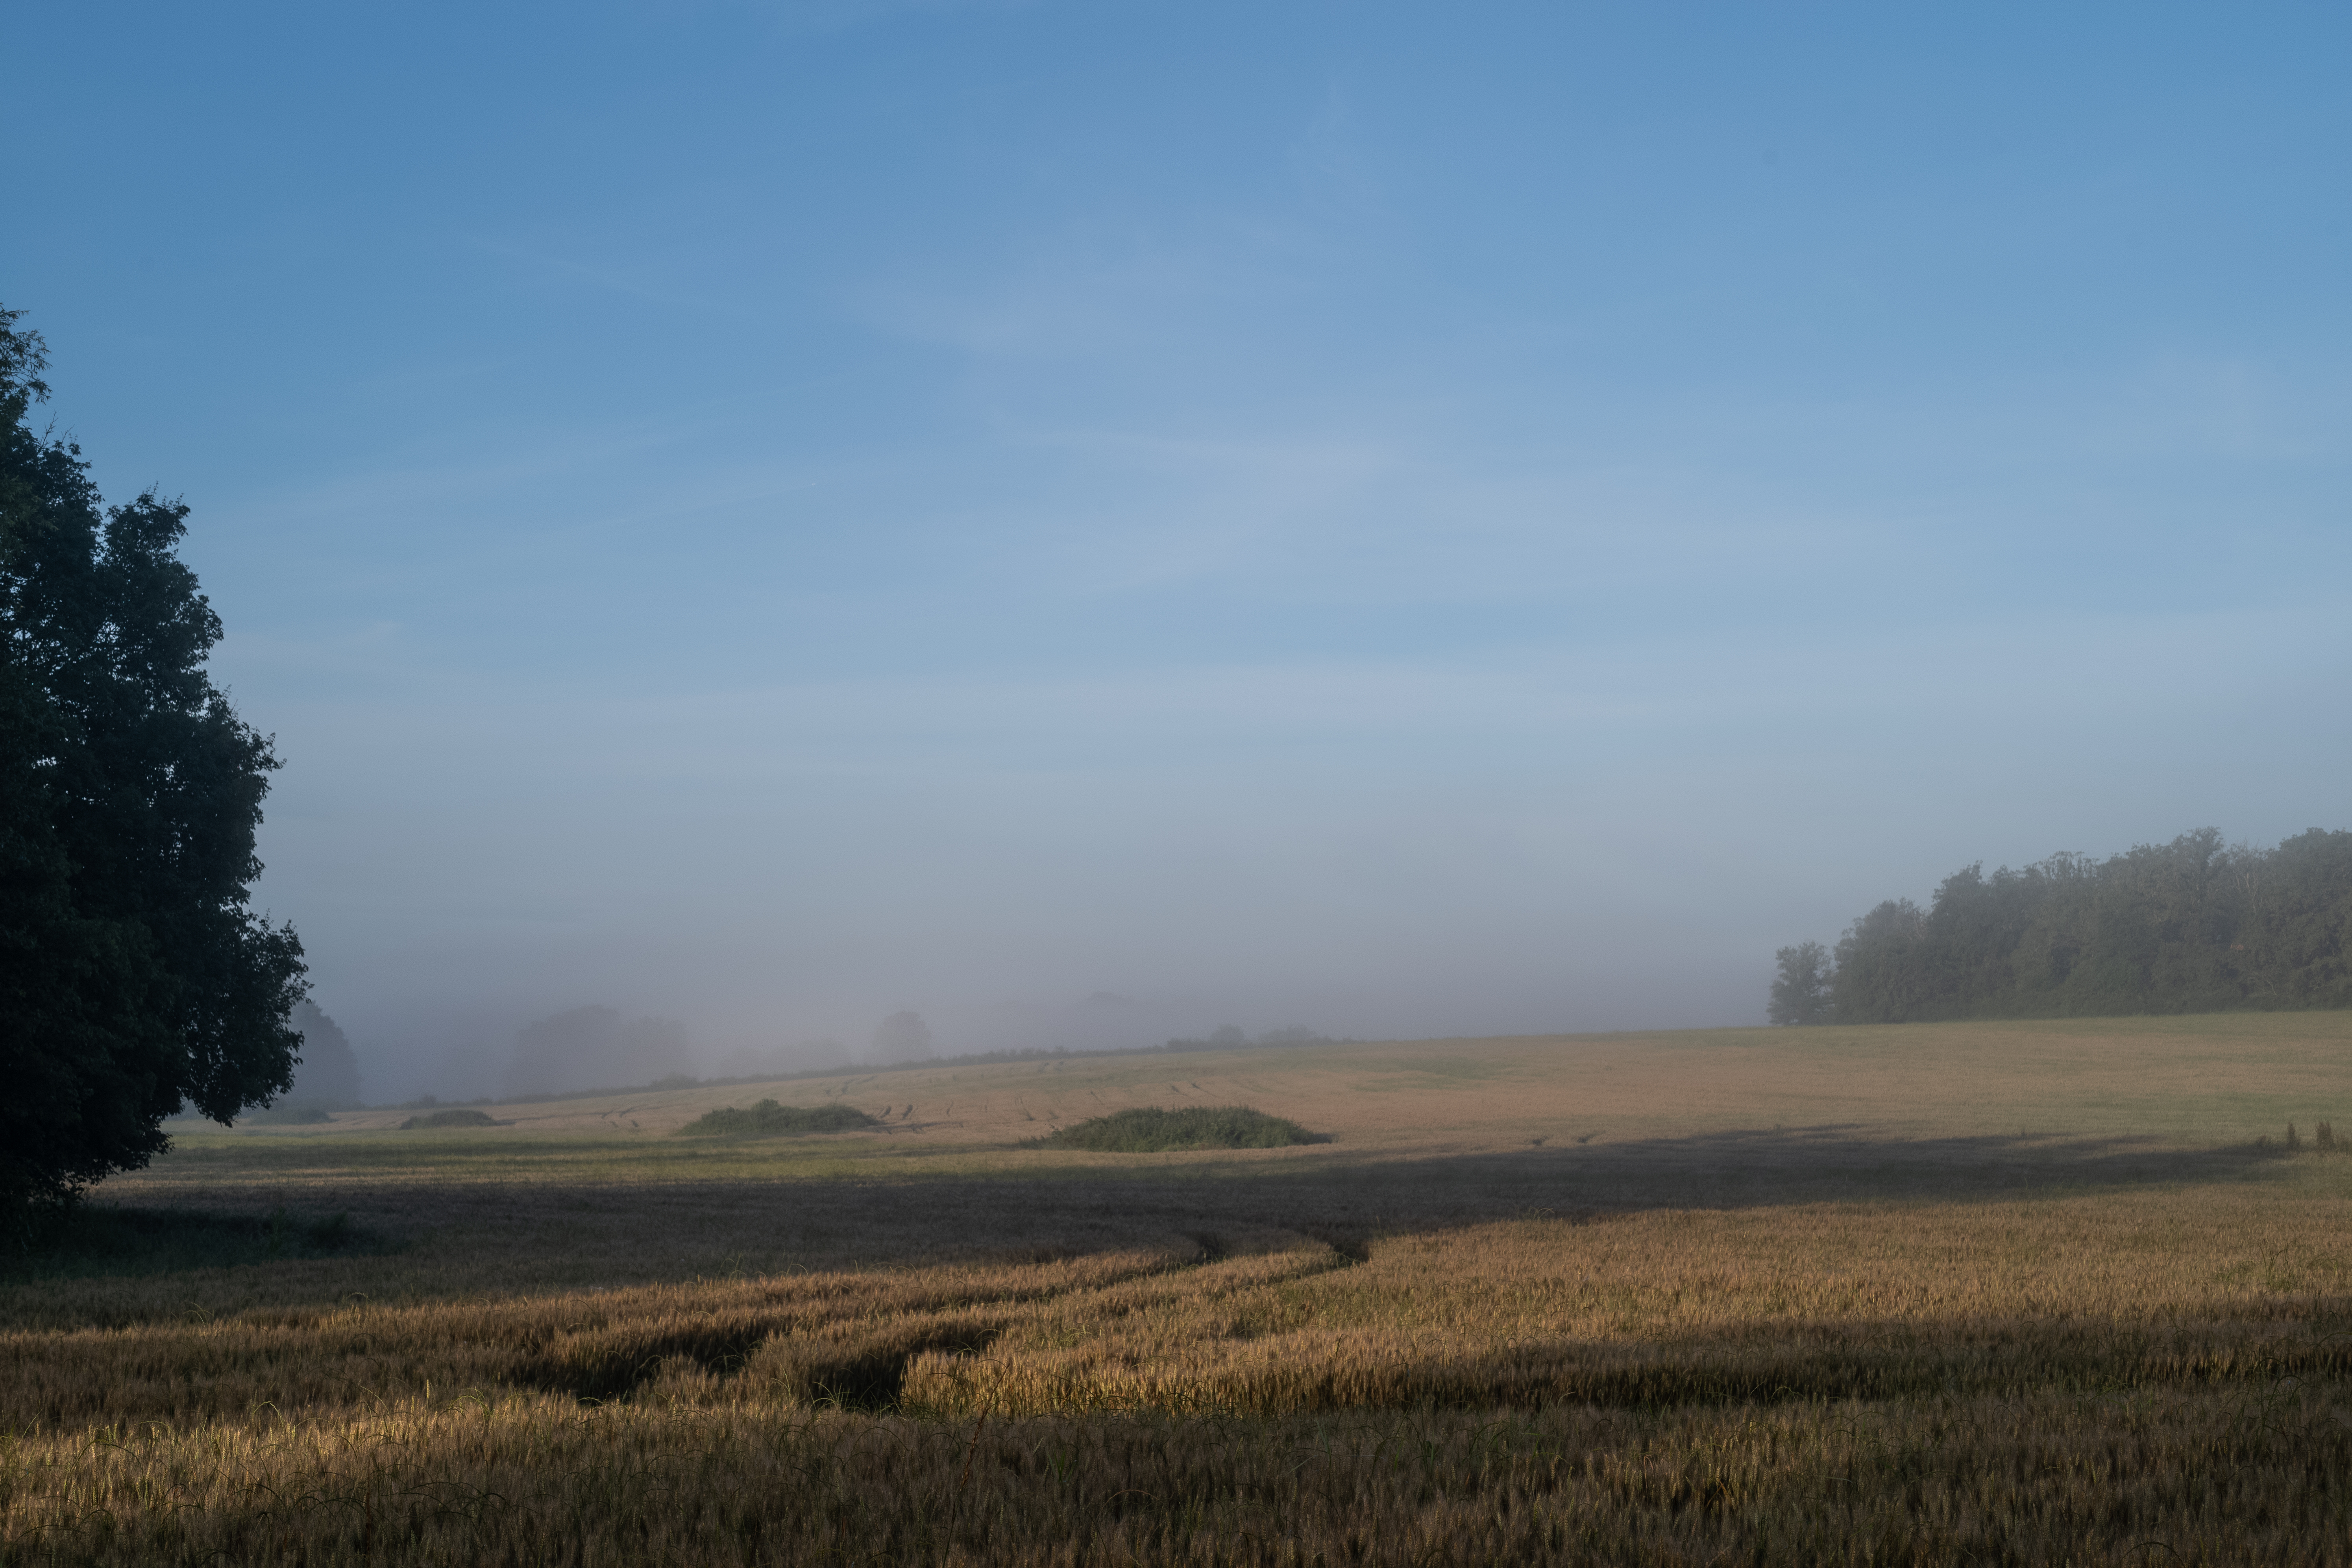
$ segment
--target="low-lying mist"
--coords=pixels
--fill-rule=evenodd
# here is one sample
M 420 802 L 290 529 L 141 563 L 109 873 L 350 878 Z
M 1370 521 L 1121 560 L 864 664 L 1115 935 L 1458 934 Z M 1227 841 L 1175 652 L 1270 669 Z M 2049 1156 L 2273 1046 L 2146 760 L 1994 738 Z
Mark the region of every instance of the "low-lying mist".
M 635 1015 L 599 1002 L 567 1007 L 530 1020 L 500 1038 L 474 1036 L 433 1049 L 352 1048 L 338 1022 L 314 1002 L 303 1004 L 295 1023 L 305 1032 L 304 1063 L 287 1103 L 331 1107 L 418 1100 L 511 1100 L 694 1079 L 764 1078 L 994 1053 L 1138 1049 L 1174 1042 L 1221 1047 L 1309 1043 L 1329 1037 L 1307 1025 L 1283 1025 L 1252 1033 L 1228 1022 L 1200 1027 L 1183 1008 L 1097 992 L 1066 1004 L 1006 1002 L 948 1011 L 936 1028 L 931 1017 L 912 1008 L 897 1008 L 849 1040 L 832 1035 L 789 1037 L 768 1042 L 712 1044 L 677 1019 Z

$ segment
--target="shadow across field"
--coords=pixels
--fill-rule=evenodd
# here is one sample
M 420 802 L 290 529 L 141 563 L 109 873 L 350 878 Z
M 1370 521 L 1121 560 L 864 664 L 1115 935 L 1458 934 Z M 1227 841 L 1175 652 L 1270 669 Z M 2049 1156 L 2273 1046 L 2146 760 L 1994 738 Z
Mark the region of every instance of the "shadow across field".
M 2243 1146 L 2188 1150 L 2150 1139 L 1980 1136 L 1891 1140 L 1829 1125 L 1405 1157 L 1354 1156 L 1342 1144 L 1276 1160 L 1208 1156 L 1070 1163 L 1045 1152 L 1013 1152 L 979 1171 L 919 1163 L 868 1165 L 856 1176 L 694 1176 L 690 1164 L 633 1179 L 574 1183 L 556 1165 L 536 1172 L 526 1144 L 497 1173 L 389 1181 L 364 1157 L 341 1169 L 310 1167 L 257 1183 L 183 1181 L 167 1195 L 193 1200 L 188 1210 L 146 1199 L 117 1220 L 119 1247 L 43 1274 L 158 1272 L 294 1258 L 324 1258 L 312 1279 L 270 1284 L 246 1272 L 238 1290 L 251 1300 L 314 1299 L 320 1289 L 428 1297 L 928 1263 L 955 1258 L 1039 1259 L 1254 1229 L 1294 1231 L 1361 1262 L 1375 1239 L 1532 1217 L 1596 1220 L 1663 1210 L 1728 1210 L 1844 1203 L 2007 1204 L 2144 1189 L 2150 1193 L 2295 1179 L 2297 1172 L 2352 1171 L 2352 1158 Z M 288 1215 L 339 1215 L 358 1244 L 341 1252 L 302 1245 L 286 1230 Z M 346 1255 L 382 1253 L 395 1238 L 409 1245 L 401 1257 Z M 0 1300 L 0 1323 L 16 1314 Z
M 2262 1179 L 2296 1157 L 2274 1146 L 2186 1147 L 2155 1137 L 2083 1137 L 2023 1133 L 1891 1139 L 1874 1135 L 1858 1123 L 1732 1131 L 1669 1138 L 1628 1139 L 1517 1152 L 1469 1154 L 1447 1161 L 1456 1179 L 1473 1186 L 1543 1182 L 1547 1158 L 1559 1180 L 1584 1188 L 1615 1207 L 1726 1207 L 1867 1199 L 2004 1200 L 2032 1190 L 2086 1194 L 2120 1188 Z
M 2285 1179 L 2310 1161 L 2336 1168 L 2335 1157 L 2242 1146 L 2187 1150 L 2155 1140 L 1997 1135 L 1890 1141 L 1832 1125 L 1405 1158 L 1351 1158 L 1338 1149 L 1319 1159 L 1105 1168 L 907 1176 L 840 1193 L 793 1184 L 793 1205 L 811 1218 L 838 1202 L 856 1209 L 873 1227 L 864 1242 L 912 1262 L 925 1258 L 946 1215 L 963 1245 L 1018 1245 L 1014 1233 L 1084 1234 L 1109 1221 L 1152 1221 L 1183 1227 L 1279 1226 L 1312 1237 L 1360 1259 L 1370 1238 L 1541 1215 L 1595 1218 L 1664 1209 L 1731 1210 L 1833 1203 L 1998 1203 Z
M 282 1205 L 262 1214 L 85 1203 L 32 1214 L 12 1246 L 0 1250 L 0 1287 L 89 1279 L 132 1278 L 276 1262 L 382 1256 L 399 1251 L 400 1242 L 382 1226 L 356 1224 L 346 1208 L 325 1214 L 291 1212 Z

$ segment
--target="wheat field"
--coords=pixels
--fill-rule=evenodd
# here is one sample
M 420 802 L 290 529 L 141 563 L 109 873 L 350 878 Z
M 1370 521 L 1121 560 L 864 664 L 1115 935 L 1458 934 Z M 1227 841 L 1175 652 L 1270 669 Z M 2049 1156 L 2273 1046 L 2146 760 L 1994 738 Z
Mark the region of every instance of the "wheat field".
M 2324 1563 L 2352 1562 L 2352 1156 L 2312 1145 L 2317 1122 L 2352 1121 L 2352 1016 L 2272 1016 L 1312 1047 L 966 1065 L 499 1108 L 501 1129 L 399 1133 L 396 1114 L 341 1117 L 332 1127 L 205 1132 L 99 1199 L 128 1215 L 247 1226 L 238 1261 L 122 1256 L 67 1268 L 31 1258 L 0 1286 L 0 1563 Z M 1329 1135 L 1330 1142 L 1263 1151 L 1115 1156 L 1017 1147 L 1047 1128 L 1111 1109 L 1244 1102 Z M 738 1142 L 674 1136 L 707 1109 L 761 1098 L 856 1105 L 887 1130 Z

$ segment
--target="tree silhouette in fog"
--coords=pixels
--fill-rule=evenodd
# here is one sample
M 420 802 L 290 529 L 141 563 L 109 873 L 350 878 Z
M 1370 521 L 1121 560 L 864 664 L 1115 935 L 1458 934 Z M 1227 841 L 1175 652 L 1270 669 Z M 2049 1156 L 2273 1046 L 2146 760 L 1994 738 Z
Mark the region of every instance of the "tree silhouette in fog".
M 361 1103 L 361 1077 L 357 1061 L 347 1037 L 332 1018 L 307 998 L 295 1007 L 289 1021 L 301 1037 L 299 1062 L 288 1099 L 305 1105 L 330 1108 L 350 1108 Z
M 900 1011 L 888 1016 L 876 1026 L 869 1047 L 867 1059 L 877 1065 L 927 1059 L 934 1055 L 931 1033 L 924 1020 L 913 1011 Z
M 517 1032 L 502 1088 L 509 1098 L 585 1089 L 636 1085 L 688 1070 L 691 1048 L 683 1026 L 673 1020 L 646 1017 L 631 1020 L 611 1006 L 588 1004 L 539 1020 Z
M 1769 1021 L 1775 1025 L 1805 1026 L 1832 1022 L 1833 960 L 1829 950 L 1821 942 L 1809 941 L 1777 952 L 1778 974 L 1772 985 L 1768 1010 Z

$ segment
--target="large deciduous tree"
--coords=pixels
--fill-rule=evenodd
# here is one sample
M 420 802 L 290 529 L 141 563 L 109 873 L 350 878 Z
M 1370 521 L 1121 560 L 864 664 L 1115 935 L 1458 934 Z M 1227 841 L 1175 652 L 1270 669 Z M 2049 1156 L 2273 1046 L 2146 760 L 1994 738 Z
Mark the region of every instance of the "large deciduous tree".
M 301 947 L 290 926 L 273 927 L 248 908 L 261 805 L 277 762 L 270 741 L 240 721 L 205 668 L 222 625 L 176 551 L 188 509 L 149 491 L 125 505 L 105 508 L 77 447 L 33 428 L 30 411 L 47 395 L 42 340 L 0 308 L 0 1211 L 70 1194 L 112 1172 L 139 1167 L 169 1144 L 160 1124 L 185 1104 L 221 1122 L 287 1089 L 300 1040 L 287 1017 L 304 992 Z

